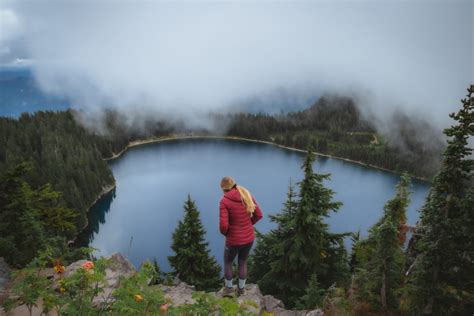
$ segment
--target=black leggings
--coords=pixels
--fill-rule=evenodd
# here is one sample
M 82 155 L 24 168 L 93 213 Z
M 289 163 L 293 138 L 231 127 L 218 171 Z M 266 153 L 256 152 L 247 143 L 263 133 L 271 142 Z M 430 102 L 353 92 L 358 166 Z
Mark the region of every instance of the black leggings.
M 253 244 L 253 241 L 247 244 L 235 246 L 230 246 L 226 245 L 224 253 L 224 271 L 226 280 L 233 280 L 233 269 L 232 265 L 235 258 L 238 254 L 239 279 L 246 279 L 247 273 L 247 261 L 251 248 Z

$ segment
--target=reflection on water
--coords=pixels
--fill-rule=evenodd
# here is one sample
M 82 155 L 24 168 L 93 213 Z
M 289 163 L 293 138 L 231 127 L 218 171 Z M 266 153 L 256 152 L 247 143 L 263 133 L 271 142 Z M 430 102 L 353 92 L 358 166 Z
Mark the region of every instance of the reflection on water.
M 74 242 L 73 247 L 88 247 L 93 240 L 95 235 L 99 234 L 100 225 L 105 224 L 107 214 L 110 210 L 111 204 L 116 196 L 116 192 L 115 188 L 109 192 L 102 197 L 93 205 L 88 214 L 88 226 L 79 234 Z
M 79 243 L 100 249 L 99 255 L 108 255 L 118 251 L 128 256 L 137 267 L 144 260 L 156 257 L 163 270 L 170 271 L 167 256 L 173 255 L 170 248 L 172 232 L 183 215 L 183 204 L 188 193 L 195 200 L 198 207 L 212 254 L 222 263 L 224 240 L 218 229 L 218 203 L 222 195 L 219 185 L 220 179 L 228 174 L 252 192 L 264 211 L 264 217 L 256 226 L 259 231 L 265 233 L 274 227 L 268 216 L 280 211 L 285 200 L 290 180 L 295 184 L 303 178 L 301 167 L 304 154 L 269 145 L 249 142 L 202 139 L 193 139 L 151 144 L 131 149 L 120 158 L 109 163 L 118 184 L 116 189 L 98 202 L 89 214 L 90 227 L 82 234 Z M 326 220 L 333 232 L 352 232 L 360 230 L 363 237 L 368 228 L 376 222 L 382 213 L 384 204 L 394 195 L 399 176 L 391 173 L 340 160 L 318 157 L 313 168 L 319 173 L 331 173 L 331 180 L 324 183 L 336 192 L 333 200 L 344 202 L 338 213 L 332 213 Z M 418 211 L 423 204 L 429 188 L 429 183 L 413 180 L 411 202 L 408 208 L 408 222 L 414 224 L 419 216 Z

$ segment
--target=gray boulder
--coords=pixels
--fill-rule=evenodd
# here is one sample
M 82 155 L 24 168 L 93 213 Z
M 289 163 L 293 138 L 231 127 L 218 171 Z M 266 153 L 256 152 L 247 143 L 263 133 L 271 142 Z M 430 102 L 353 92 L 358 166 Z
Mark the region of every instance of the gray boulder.
M 236 298 L 237 302 L 241 305 L 245 307 L 245 309 L 254 314 L 260 315 L 263 311 L 272 312 L 278 308 L 284 309 L 283 303 L 279 300 L 270 295 L 263 296 L 257 284 L 248 284 L 245 288 L 245 295 L 240 296 Z M 221 298 L 223 293 L 224 288 L 215 294 L 219 298 Z M 234 285 L 234 293 L 236 293 L 237 289 Z
M 113 253 L 109 259 L 110 263 L 105 270 L 105 282 L 103 285 L 103 291 L 96 296 L 93 301 L 94 305 L 98 305 L 110 302 L 113 300 L 112 295 L 113 292 L 119 285 L 121 278 L 126 278 L 131 276 L 136 273 L 136 270 L 132 263 L 128 260 L 120 253 Z M 69 276 L 81 268 L 83 264 L 87 262 L 87 260 L 79 260 L 74 262 L 65 268 L 64 276 Z M 56 275 L 56 279 L 58 278 Z
M 65 267 L 64 276 L 65 277 L 67 277 L 71 275 L 76 272 L 79 268 L 81 268 L 83 264 L 87 262 L 89 260 L 78 260 Z
M 295 310 L 287 310 L 283 308 L 277 308 L 272 311 L 273 315 L 278 316 L 305 316 L 307 315 L 307 311 Z
M 106 275 L 106 280 L 109 287 L 116 288 L 118 287 L 120 277 L 124 277 L 126 278 L 131 276 L 136 273 L 136 270 L 132 263 L 121 254 L 119 253 L 115 253 L 111 255 L 109 260 L 111 261 L 110 265 L 105 269 Z
M 324 312 L 320 309 L 316 309 L 316 310 L 311 311 L 306 314 L 306 316 L 324 316 Z
M 267 312 L 271 312 L 278 308 L 284 309 L 284 305 L 282 301 L 270 295 L 267 295 L 263 296 L 264 301 L 264 305 L 265 309 Z
M 245 294 L 237 298 L 238 303 L 243 306 L 250 312 L 259 315 L 264 311 L 265 305 L 265 301 L 263 296 L 257 284 L 249 284 L 245 286 Z
M 197 302 L 192 298 L 192 296 L 195 290 L 195 287 L 189 285 L 184 282 L 182 282 L 176 286 L 158 285 L 158 288 L 162 290 L 166 297 L 173 303 L 171 304 L 175 306 L 187 304 L 193 304 Z
M 109 266 L 105 270 L 105 285 L 102 292 L 96 297 L 95 297 L 93 302 L 97 305 L 113 301 L 112 294 L 113 292 L 117 287 L 118 289 L 121 278 L 127 278 L 131 276 L 136 273 L 136 270 L 132 263 L 121 254 L 119 253 L 115 253 L 109 258 L 110 262 Z

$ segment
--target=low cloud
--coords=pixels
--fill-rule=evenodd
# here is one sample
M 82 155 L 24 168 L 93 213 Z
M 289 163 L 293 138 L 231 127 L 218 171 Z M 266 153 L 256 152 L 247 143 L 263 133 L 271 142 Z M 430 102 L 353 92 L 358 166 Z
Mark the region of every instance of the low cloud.
M 116 108 L 128 114 L 184 117 L 191 121 L 203 112 L 236 110 L 253 103 L 271 109 L 276 107 L 301 108 L 326 91 L 355 96 L 361 106 L 382 120 L 398 110 L 423 117 L 441 128 L 449 124 L 448 113 L 457 110 L 466 87 L 473 82 L 473 1 L 363 1 L 261 2 L 199 2 L 59 1 L 29 1 L 5 2 L 3 12 L 11 12 L 21 24 L 27 52 L 34 61 L 34 75 L 44 91 L 73 99 L 76 105 L 93 111 L 108 107 Z M 277 104 L 282 90 L 286 100 L 282 106 Z
M 3 9 L 0 5 L 0 65 L 3 61 L 12 59 L 12 54 L 14 53 L 14 49 L 12 49 L 11 45 L 14 45 L 15 40 L 20 36 L 22 30 L 20 21 L 14 11 L 10 9 Z

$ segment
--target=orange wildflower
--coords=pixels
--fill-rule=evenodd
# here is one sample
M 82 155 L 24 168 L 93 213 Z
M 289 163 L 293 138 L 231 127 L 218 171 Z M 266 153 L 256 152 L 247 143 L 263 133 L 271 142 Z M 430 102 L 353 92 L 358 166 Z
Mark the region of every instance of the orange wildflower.
M 134 298 L 136 302 L 140 302 L 143 301 L 143 297 L 141 295 L 137 294 L 133 296 L 135 297 Z
M 87 270 L 93 269 L 94 267 L 94 263 L 91 261 L 86 261 L 83 265 L 82 263 L 82 267 Z
M 165 314 L 168 310 L 168 304 L 164 304 L 160 306 L 160 312 L 164 312 Z

